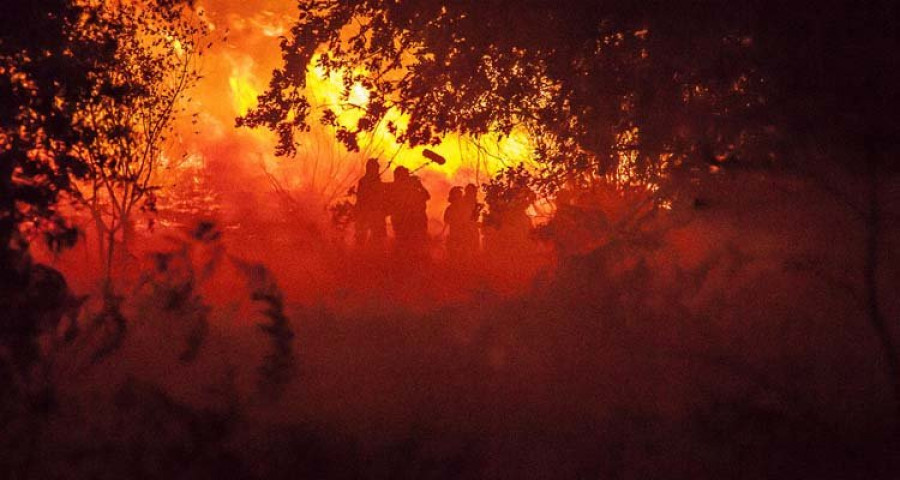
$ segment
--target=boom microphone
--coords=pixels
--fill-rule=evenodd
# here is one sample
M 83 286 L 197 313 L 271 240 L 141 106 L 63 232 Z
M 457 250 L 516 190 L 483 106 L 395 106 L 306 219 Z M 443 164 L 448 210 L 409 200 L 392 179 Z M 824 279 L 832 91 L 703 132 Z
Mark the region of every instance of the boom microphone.
M 447 162 L 445 158 L 439 154 L 429 149 L 425 149 L 423 152 L 423 156 L 432 162 L 438 165 L 443 165 Z

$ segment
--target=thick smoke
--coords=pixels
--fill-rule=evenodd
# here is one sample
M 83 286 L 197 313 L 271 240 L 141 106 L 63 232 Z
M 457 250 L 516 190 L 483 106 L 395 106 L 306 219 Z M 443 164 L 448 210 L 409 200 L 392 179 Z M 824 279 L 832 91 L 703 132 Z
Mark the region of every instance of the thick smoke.
M 615 222 L 628 209 L 617 195 L 599 195 L 547 226 L 520 248 L 485 252 L 470 263 L 447 261 L 440 220 L 449 188 L 475 179 L 463 168 L 457 177 L 426 168 L 420 177 L 431 192 L 429 260 L 413 265 L 404 251 L 361 252 L 349 246 L 346 234 L 332 228 L 328 207 L 360 176 L 365 155 L 349 155 L 324 136 L 312 138 L 299 159 L 275 159 L 269 134 L 232 128 L 246 98 L 278 61 L 277 40 L 293 14 L 293 3 L 217 1 L 206 4 L 217 33 L 230 29 L 228 41 L 209 54 L 207 78 L 195 97 L 202 112 L 198 125 L 185 125 L 168 169 L 161 173 L 160 212 L 137 220 L 135 238 L 120 260 L 117 309 L 105 311 L 90 231 L 75 249 L 56 257 L 36 248 L 34 257 L 63 271 L 79 309 L 74 334 L 66 324 L 42 336 L 44 362 L 35 374 L 35 391 L 0 395 L 16 411 L 0 425 L 0 467 L 21 478 L 893 478 L 900 467 L 891 421 L 893 406 L 883 356 L 862 304 L 863 231 L 855 214 L 812 181 L 774 173 L 765 177 L 735 171 L 710 179 L 693 201 L 625 224 Z M 879 267 L 881 285 L 897 285 L 900 273 L 894 256 L 885 253 Z M 886 287 L 882 300 L 886 318 L 898 318 L 900 304 Z M 898 239 L 894 222 L 883 236 L 883 252 L 893 252 Z

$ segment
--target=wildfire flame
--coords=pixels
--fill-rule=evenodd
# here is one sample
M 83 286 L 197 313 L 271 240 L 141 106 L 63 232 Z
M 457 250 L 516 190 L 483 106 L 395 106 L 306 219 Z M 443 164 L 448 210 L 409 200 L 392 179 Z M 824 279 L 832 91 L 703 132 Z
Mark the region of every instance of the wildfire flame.
M 235 182 L 256 185 L 257 189 L 277 188 L 289 192 L 302 192 L 305 199 L 315 198 L 324 206 L 343 197 L 361 175 L 365 161 L 372 157 L 380 159 L 383 168 L 402 166 L 416 170 L 432 193 L 428 214 L 433 218 L 441 218 L 447 192 L 451 186 L 485 182 L 501 169 L 520 164 L 533 165 L 534 141 L 523 128 L 515 129 L 509 135 L 489 134 L 476 137 L 451 134 L 444 137 L 441 145 L 428 147 L 447 161 L 439 166 L 423 157 L 424 147 L 411 148 L 399 143 L 383 121 L 374 131 L 359 137 L 360 152 L 349 152 L 336 140 L 333 128 L 318 124 L 318 117 L 325 108 L 335 111 L 339 125 L 353 129 L 368 104 L 370 94 L 361 83 L 352 84 L 348 95 L 344 95 L 345 77 L 362 72 L 325 72 L 313 58 L 306 72 L 307 95 L 312 105 L 311 130 L 300 137 L 296 158 L 281 158 L 274 156 L 276 137 L 266 129 L 238 129 L 234 127 L 235 118 L 245 114 L 257 104 L 257 98 L 267 87 L 270 74 L 282 61 L 277 37 L 284 34 L 296 19 L 295 2 L 288 0 L 270 1 L 262 11 L 237 0 L 209 0 L 196 8 L 203 10 L 210 29 L 217 33 L 228 32 L 226 41 L 206 52 L 203 79 L 193 94 L 199 114 L 191 125 L 182 125 L 180 147 L 193 161 L 182 164 L 202 175 L 204 168 L 247 178 Z M 620 166 L 613 176 L 618 184 L 627 185 L 635 180 L 635 150 L 622 150 Z M 402 129 L 410 121 L 406 115 L 391 109 L 386 118 Z M 619 141 L 632 144 L 639 134 L 636 129 L 622 134 Z
M 210 27 L 218 35 L 227 30 L 227 40 L 206 51 L 203 68 L 204 77 L 193 93 L 195 107 L 199 113 L 192 122 L 180 121 L 178 148 L 195 161 L 182 164 L 186 168 L 197 168 L 197 158 L 207 169 L 213 162 L 217 171 L 242 172 L 261 178 L 264 174 L 278 179 L 281 187 L 289 191 L 301 191 L 317 196 L 325 203 L 333 201 L 345 194 L 360 176 L 366 159 L 373 157 L 379 158 L 384 166 L 405 166 L 411 169 L 421 169 L 418 173 L 433 191 L 430 213 L 433 217 L 440 217 L 446 190 L 452 185 L 484 182 L 503 167 L 531 161 L 532 143 L 527 132 L 518 129 L 507 136 L 487 135 L 476 138 L 449 134 L 440 146 L 428 147 L 447 160 L 443 166 L 428 162 L 423 156 L 424 147 L 411 148 L 396 141 L 385 123 L 359 140 L 361 152 L 349 152 L 336 140 L 330 127 L 319 126 L 316 118 L 311 118 L 312 130 L 301 137 L 296 158 L 278 158 L 274 156 L 275 135 L 264 129 L 234 129 L 234 119 L 254 107 L 258 97 L 266 88 L 270 73 L 281 61 L 277 37 L 284 34 L 296 17 L 295 3 L 289 0 L 267 3 L 265 10 L 254 10 L 244 2 L 229 0 L 210 0 L 195 7 L 203 10 Z M 313 117 L 325 106 L 335 111 L 341 124 L 350 127 L 359 119 L 369 100 L 369 92 L 359 83 L 352 85 L 347 100 L 343 98 L 344 84 L 341 72 L 324 73 L 313 61 L 307 72 L 307 94 L 313 104 Z M 409 119 L 397 111 L 390 111 L 387 118 L 402 127 Z

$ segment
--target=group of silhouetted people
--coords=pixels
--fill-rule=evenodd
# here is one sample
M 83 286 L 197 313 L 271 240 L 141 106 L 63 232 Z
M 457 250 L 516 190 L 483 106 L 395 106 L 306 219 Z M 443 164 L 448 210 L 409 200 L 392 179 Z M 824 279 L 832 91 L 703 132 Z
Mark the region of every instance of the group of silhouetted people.
M 430 199 L 430 195 L 418 178 L 411 174 L 407 168 L 402 166 L 395 169 L 393 182 L 389 183 L 382 182 L 380 168 L 377 160 L 371 158 L 366 164 L 365 173 L 358 183 L 356 191 L 355 219 L 356 223 L 356 241 L 359 246 L 382 246 L 387 236 L 386 218 L 391 217 L 391 223 L 398 248 L 405 248 L 412 252 L 424 251 L 427 241 L 427 224 L 426 203 Z
M 356 203 L 354 209 L 356 243 L 358 247 L 379 249 L 385 245 L 387 237 L 387 220 L 389 216 L 397 250 L 410 257 L 426 257 L 428 250 L 428 221 L 426 205 L 431 196 L 420 180 L 405 167 L 394 168 L 392 182 L 382 182 L 379 162 L 375 158 L 366 162 L 365 171 L 356 188 Z M 448 203 L 443 219 L 447 233 L 446 241 L 447 255 L 449 259 L 461 259 L 472 258 L 481 248 L 482 205 L 478 200 L 478 189 L 473 183 L 463 187 L 455 186 L 450 189 Z M 489 222 L 493 228 L 491 234 L 485 233 L 498 247 L 505 248 L 507 241 L 526 241 L 531 229 L 531 221 L 525 211 L 534 199 L 533 195 L 525 195 L 520 202 L 513 202 L 508 205 L 492 206 L 493 221 Z

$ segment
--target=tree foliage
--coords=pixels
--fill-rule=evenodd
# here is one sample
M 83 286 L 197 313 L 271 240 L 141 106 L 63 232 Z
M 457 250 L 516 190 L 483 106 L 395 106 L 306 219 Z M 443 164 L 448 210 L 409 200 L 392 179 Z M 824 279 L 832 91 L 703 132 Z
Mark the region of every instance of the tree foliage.
M 315 57 L 320 68 L 347 72 L 345 98 L 357 81 L 372 93 L 357 126 L 339 132 L 338 138 L 352 148 L 357 133 L 373 130 L 384 121 L 400 140 L 412 145 L 436 144 L 448 132 L 476 135 L 494 131 L 509 135 L 515 128 L 526 128 L 535 142 L 534 156 L 543 167 L 542 185 L 553 189 L 576 174 L 602 177 L 615 172 L 627 155 L 631 181 L 658 179 L 665 165 L 682 164 L 690 160 L 718 161 L 746 147 L 757 135 L 760 123 L 747 121 L 764 101 L 761 78 L 752 65 L 754 40 L 743 19 L 748 6 L 721 2 L 678 2 L 647 6 L 635 2 L 513 1 L 467 2 L 319 1 L 301 2 L 298 20 L 282 43 L 284 63 L 275 73 L 257 108 L 237 122 L 242 125 L 267 127 L 279 133 L 278 154 L 294 153 L 297 133 L 307 129 L 313 113 L 304 93 L 306 68 Z M 391 108 L 409 115 L 407 124 L 392 124 L 385 116 Z M 332 123 L 334 115 L 326 111 L 318 120 Z
M 72 127 L 74 111 L 57 100 L 63 98 L 80 101 L 90 95 L 90 86 L 85 77 L 93 72 L 78 56 L 92 52 L 94 60 L 93 68 L 105 68 L 107 48 L 105 38 L 72 38 L 70 28 L 84 13 L 84 8 L 65 0 L 42 0 L 33 2 L 16 2 L 5 7 L 0 20 L 0 137 L 0 246 L 4 265 L 9 265 L 22 247 L 20 228 L 37 226 L 66 227 L 65 223 L 57 213 L 56 204 L 59 194 L 71 187 L 71 178 L 78 178 L 86 172 L 83 160 L 69 154 L 73 145 L 79 141 Z
M 188 2 L 173 0 L 133 0 L 118 2 L 84 2 L 73 0 L 41 0 L 5 5 L 0 20 L 0 312 L 0 378 L 4 384 L 19 384 L 0 395 L 0 424 L 9 418 L 7 404 L 14 405 L 34 394 L 31 373 L 40 358 L 37 340 L 41 334 L 54 333 L 63 316 L 74 320 L 84 299 L 73 295 L 61 274 L 52 268 L 33 264 L 26 248 L 35 234 L 45 234 L 52 248 L 71 246 L 78 238 L 60 201 L 73 198 L 91 206 L 100 219 L 117 218 L 117 223 L 103 225 L 113 234 L 150 188 L 149 179 L 177 106 L 176 101 L 195 77 L 192 55 L 200 50 L 195 42 L 203 29 L 190 21 Z M 122 325 L 123 319 L 114 302 L 108 302 L 102 316 Z
M 61 233 L 71 231 L 57 206 L 61 194 L 68 194 L 92 208 L 103 231 L 118 231 L 134 207 L 151 188 L 150 178 L 184 94 L 198 76 L 197 63 L 206 26 L 193 17 L 189 2 L 169 0 L 146 0 L 123 2 L 76 2 L 65 0 L 43 0 L 35 2 L 19 2 L 4 12 L 0 48 L 0 94 L 3 98 L 0 131 L 2 215 L 2 247 L 8 250 L 21 231 Z M 70 235 L 62 238 L 70 243 L 76 238 Z
M 28 239 L 34 233 L 45 233 L 53 246 L 61 248 L 73 244 L 77 237 L 73 228 L 60 213 L 57 204 L 60 196 L 71 189 L 73 180 L 83 177 L 87 169 L 83 160 L 70 153 L 79 140 L 79 135 L 72 127 L 75 113 L 64 99 L 71 102 L 81 102 L 92 94 L 87 76 L 108 65 L 108 37 L 73 38 L 71 28 L 86 12 L 87 7 L 67 0 L 39 0 L 5 5 L 0 20 L 0 312 L 0 383 L 12 385 L 0 395 L 1 405 L 28 393 L 24 386 L 39 352 L 37 339 L 40 334 L 53 330 L 63 316 L 70 313 L 72 295 L 62 275 L 51 268 L 33 265 L 27 253 Z M 81 58 L 93 54 L 94 63 L 86 65 Z M 0 420 L 9 412 L 4 406 L 0 410 Z
M 107 68 L 98 69 L 87 75 L 92 94 L 70 105 L 75 112 L 71 127 L 79 136 L 79 141 L 72 150 L 73 155 L 82 160 L 86 168 L 82 180 L 73 184 L 72 193 L 76 200 L 89 208 L 96 226 L 107 273 L 111 270 L 118 235 L 125 244 L 135 210 L 155 211 L 155 187 L 151 182 L 167 143 L 174 131 L 174 118 L 187 111 L 187 92 L 200 78 L 199 61 L 203 53 L 207 27 L 195 13 L 180 2 L 142 0 L 126 2 L 107 2 L 81 18 L 74 31 L 75 37 L 100 38 L 108 36 L 114 39 Z
M 450 131 L 475 135 L 490 131 L 506 134 L 519 127 L 528 130 L 534 142 L 534 156 L 541 168 L 538 185 L 553 190 L 566 181 L 608 177 L 627 169 L 626 182 L 659 181 L 677 169 L 693 175 L 733 160 L 767 166 L 795 155 L 805 141 L 827 142 L 868 131 L 885 140 L 895 128 L 888 105 L 896 105 L 897 55 L 882 54 L 898 47 L 894 7 L 888 1 L 858 2 L 835 0 L 823 5 L 787 0 L 638 2 L 631 0 L 601 2 L 568 0 L 411 2 L 313 0 L 299 3 L 298 20 L 282 42 L 283 65 L 274 72 L 268 90 L 259 97 L 259 106 L 237 121 L 239 125 L 268 127 L 279 135 L 278 154 L 294 154 L 298 137 L 314 120 L 338 126 L 337 138 L 353 150 L 358 133 L 370 131 L 385 122 L 400 140 L 412 145 L 435 144 Z M 304 90 L 310 61 L 327 71 L 345 72 L 345 101 L 357 82 L 371 92 L 364 114 L 353 128 L 334 124 L 335 112 L 312 110 Z M 409 121 L 392 124 L 387 113 L 391 108 L 407 114 Z

